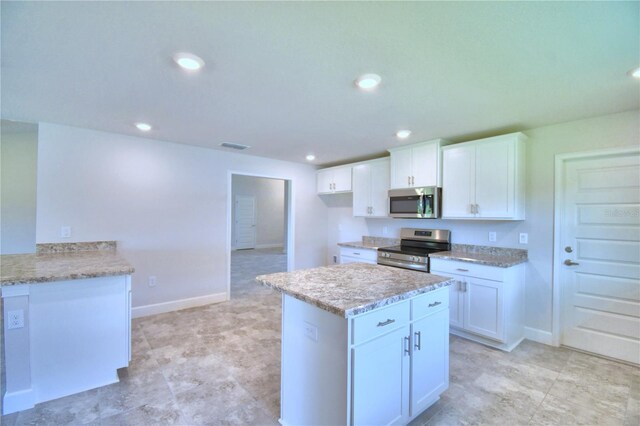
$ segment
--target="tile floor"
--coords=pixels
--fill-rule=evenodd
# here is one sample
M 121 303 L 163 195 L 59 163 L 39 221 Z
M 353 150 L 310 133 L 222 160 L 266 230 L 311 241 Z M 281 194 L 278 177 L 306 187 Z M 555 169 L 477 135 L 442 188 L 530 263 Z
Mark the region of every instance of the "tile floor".
M 134 320 L 133 360 L 129 368 L 121 370 L 119 383 L 41 404 L 32 409 L 2 417 L 2 425 L 51 425 L 74 424 L 119 425 L 199 424 L 275 425 L 279 416 L 280 298 L 278 294 L 254 283 L 255 274 L 284 270 L 285 256 L 273 250 L 235 251 L 232 257 L 232 300 L 225 303 L 164 314 Z M 561 348 L 555 348 L 526 341 L 511 353 L 505 353 L 459 338 L 451 337 L 450 387 L 438 402 L 414 421 L 412 425 L 486 424 L 491 425 L 565 425 L 576 424 L 599 425 L 640 425 L 640 369 Z

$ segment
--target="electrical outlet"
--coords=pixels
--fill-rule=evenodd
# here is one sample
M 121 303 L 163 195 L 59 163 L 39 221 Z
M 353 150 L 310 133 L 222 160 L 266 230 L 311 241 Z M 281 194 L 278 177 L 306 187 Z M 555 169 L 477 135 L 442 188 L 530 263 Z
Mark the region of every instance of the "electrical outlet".
M 313 341 L 318 341 L 318 327 L 305 321 L 303 325 L 304 329 L 304 335 L 308 338 Z
M 148 279 L 148 286 L 151 287 L 155 287 L 157 284 L 157 280 L 156 276 L 149 276 Z
M 519 236 L 519 243 L 522 244 L 528 244 L 528 234 L 526 233 L 520 233 Z
M 12 310 L 7 312 L 7 329 L 15 329 L 24 327 L 24 310 Z
M 489 232 L 488 235 L 488 241 L 491 242 L 496 242 L 496 238 L 497 238 L 496 232 Z
M 69 226 L 62 226 L 60 229 L 60 237 L 63 238 L 70 238 L 71 236 L 71 227 Z

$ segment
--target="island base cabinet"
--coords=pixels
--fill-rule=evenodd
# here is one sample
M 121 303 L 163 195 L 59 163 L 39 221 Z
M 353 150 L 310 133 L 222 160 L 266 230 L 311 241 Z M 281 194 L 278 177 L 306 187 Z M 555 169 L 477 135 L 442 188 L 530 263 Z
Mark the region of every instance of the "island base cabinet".
M 347 424 L 352 425 L 406 424 L 435 402 L 448 387 L 449 347 L 448 339 L 449 291 L 446 287 L 383 307 L 354 317 L 344 318 L 283 293 L 281 404 L 281 425 L 293 425 Z
M 131 290 L 130 276 L 126 275 L 2 287 L 2 296 L 6 307 L 22 311 L 24 316 L 24 327 L 8 330 L 5 322 L 5 347 L 11 348 L 6 357 L 7 376 L 3 410 L 5 414 L 29 408 L 36 404 L 113 383 L 118 382 L 117 369 L 128 366 L 130 358 L 131 328 L 130 304 Z

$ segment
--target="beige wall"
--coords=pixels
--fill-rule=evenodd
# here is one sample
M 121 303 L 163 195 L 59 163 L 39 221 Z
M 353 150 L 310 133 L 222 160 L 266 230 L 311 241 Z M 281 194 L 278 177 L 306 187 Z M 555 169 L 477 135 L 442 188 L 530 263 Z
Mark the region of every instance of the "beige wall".
M 329 208 L 328 225 L 329 226 L 327 264 L 338 251 L 337 243 L 361 238 L 362 234 L 377 236 L 399 237 L 400 227 L 447 229 L 452 230 L 452 242 L 527 249 L 529 253 L 526 283 L 526 325 L 535 331 L 539 330 L 549 338 L 552 327 L 552 287 L 554 192 L 554 165 L 556 154 L 585 151 L 640 144 L 640 111 L 630 111 L 617 114 L 592 118 L 529 130 L 524 132 L 529 138 L 527 142 L 527 185 L 526 220 L 514 222 L 447 220 L 405 220 L 352 218 L 351 196 L 332 197 L 323 195 L 324 204 Z M 529 245 L 519 244 L 519 235 L 522 231 L 529 234 Z M 488 235 L 492 231 L 497 233 L 497 241 L 489 244 Z
M 285 219 L 284 215 L 285 199 L 285 186 L 283 180 L 241 175 L 233 175 L 232 182 L 232 200 L 235 200 L 235 195 L 255 196 L 256 240 L 256 248 L 273 247 L 284 247 L 284 229 Z M 235 241 L 235 225 L 232 229 L 232 249 Z M 235 202 L 232 203 L 232 217 L 235 217 Z
M 6 133 L 3 128 L 0 143 L 1 172 L 0 183 L 0 254 L 35 253 L 36 227 L 36 178 L 37 156 L 37 126 L 33 125 L 35 131 L 27 133 Z

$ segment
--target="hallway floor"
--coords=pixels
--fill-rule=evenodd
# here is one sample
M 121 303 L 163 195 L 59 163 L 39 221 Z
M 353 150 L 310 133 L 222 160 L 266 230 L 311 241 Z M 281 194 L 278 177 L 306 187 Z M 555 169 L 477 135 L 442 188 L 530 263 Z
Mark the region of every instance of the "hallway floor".
M 257 274 L 281 271 L 286 267 L 286 256 L 276 250 L 248 250 L 232 252 L 232 298 L 228 302 L 136 319 L 133 325 L 133 359 L 129 368 L 120 371 L 121 382 L 41 404 L 32 409 L 2 417 L 2 425 L 29 425 L 95 424 L 110 425 L 207 424 L 276 425 L 279 416 L 280 336 L 281 303 L 279 294 L 254 282 Z M 640 369 L 573 351 L 525 341 L 510 354 L 451 336 L 450 387 L 438 402 L 414 421 L 412 425 L 488 424 L 495 425 L 585 424 L 592 425 L 640 425 Z

